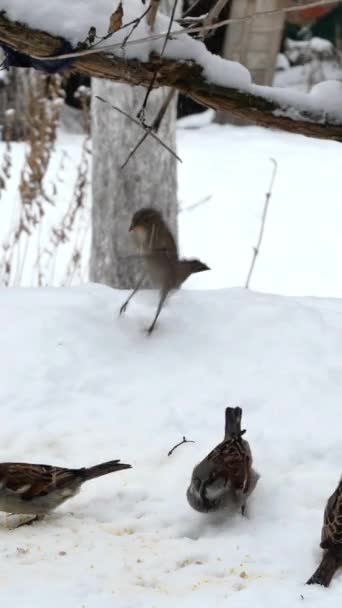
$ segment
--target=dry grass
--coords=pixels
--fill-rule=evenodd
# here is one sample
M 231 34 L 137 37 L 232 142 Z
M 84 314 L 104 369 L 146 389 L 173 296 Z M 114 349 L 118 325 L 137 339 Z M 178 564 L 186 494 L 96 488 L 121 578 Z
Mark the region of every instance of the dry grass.
M 64 97 L 60 76 L 49 76 L 38 73 L 28 74 L 30 80 L 26 103 L 25 124 L 26 154 L 17 185 L 12 182 L 19 177 L 11 176 L 14 152 L 10 140 L 10 123 L 4 133 L 6 145 L 0 169 L 0 192 L 15 187 L 17 195 L 11 205 L 11 222 L 6 236 L 0 246 L 0 283 L 4 286 L 30 285 L 34 286 L 61 285 L 86 280 L 88 262 L 85 244 L 89 236 L 89 212 L 87 195 L 90 157 L 89 112 L 89 97 L 84 89 L 80 92 L 85 126 L 85 137 L 74 183 L 69 183 L 66 170 L 69 163 L 74 161 L 67 152 L 62 153 L 61 159 L 54 172 L 51 176 L 51 164 L 56 164 L 56 141 Z M 70 203 L 66 204 L 65 197 L 65 190 L 70 191 Z M 61 190 L 64 195 L 61 201 Z

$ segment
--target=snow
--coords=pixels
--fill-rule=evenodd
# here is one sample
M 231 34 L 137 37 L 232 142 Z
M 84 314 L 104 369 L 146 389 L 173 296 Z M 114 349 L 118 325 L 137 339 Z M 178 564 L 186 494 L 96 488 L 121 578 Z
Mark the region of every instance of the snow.
M 26 0 L 0 0 L 0 9 L 5 10 L 9 18 L 26 23 L 32 27 L 62 36 L 68 40 L 75 46 L 86 39 L 91 26 L 95 27 L 98 36 L 103 36 L 107 34 L 110 16 L 119 4 L 118 0 L 114 3 L 110 0 L 78 0 L 71 3 L 67 0 L 61 0 L 50 5 L 43 3 L 39 0 L 34 0 L 28 4 Z M 193 60 L 204 67 L 204 75 L 210 80 L 223 85 L 235 87 L 247 87 L 251 80 L 248 70 L 236 62 L 226 61 L 208 52 L 204 44 L 185 35 L 180 38 L 168 42 L 164 53 L 168 58 Z M 169 17 L 158 13 L 154 28 L 154 39 L 150 40 L 150 30 L 145 18 L 138 25 L 131 33 L 129 39 L 131 43 L 142 40 L 139 44 L 127 44 L 123 50 L 121 45 L 132 28 L 130 27 L 120 30 L 99 45 L 108 48 L 115 44 L 115 53 L 126 58 L 138 58 L 142 61 L 147 61 L 152 51 L 160 53 L 164 45 L 164 40 L 169 24 Z M 123 0 L 123 25 L 129 24 L 147 10 L 140 0 Z M 171 31 L 183 31 L 181 27 L 175 23 Z
M 251 77 L 249 71 L 239 63 L 225 60 L 208 52 L 203 43 L 188 36 L 180 26 L 175 24 L 172 28 L 173 38 L 166 43 L 164 55 L 169 58 L 186 61 L 193 60 L 203 68 L 203 75 L 211 83 L 222 86 L 235 88 L 274 101 L 281 106 L 281 113 L 291 118 L 309 119 L 305 112 L 317 114 L 316 118 L 323 122 L 327 119 L 332 122 L 342 122 L 342 110 L 338 104 L 338 97 L 333 100 L 334 112 L 325 113 L 324 99 L 288 89 L 265 87 L 251 83 Z M 78 42 L 85 41 L 90 27 L 94 26 L 99 37 L 107 34 L 110 16 L 119 4 L 117 0 L 114 6 L 112 0 L 79 0 L 72 3 L 67 0 L 62 0 L 48 5 L 40 0 L 33 0 L 29 3 L 25 0 L 0 0 L 0 9 L 5 11 L 10 19 L 24 22 L 34 28 L 39 28 L 67 39 L 75 46 Z M 158 13 L 152 37 L 146 19 L 142 19 L 137 27 L 121 29 L 105 40 L 98 43 L 100 47 L 128 59 L 136 58 L 146 62 L 152 52 L 162 53 L 165 37 L 168 30 L 169 20 L 167 16 Z M 142 15 L 147 8 L 138 0 L 123 0 L 123 24 L 127 25 Z M 127 44 L 121 46 L 129 33 L 130 38 Z
M 342 287 L 340 279 L 340 261 L 342 257 L 340 230 L 342 219 L 339 192 L 342 152 L 340 144 L 254 127 L 221 126 L 216 124 L 208 124 L 195 129 L 195 118 L 179 120 L 178 139 L 178 151 L 183 161 L 179 168 L 179 198 L 182 211 L 179 216 L 181 252 L 186 256 L 198 256 L 212 268 L 211 272 L 202 273 L 188 280 L 185 286 L 206 289 L 244 285 L 251 260 L 253 246 L 257 243 L 265 197 L 268 190 L 273 168 L 270 157 L 277 159 L 278 169 L 272 194 L 262 244 L 253 275 L 251 286 L 258 290 L 289 295 L 342 296 Z M 206 117 L 200 114 L 199 124 L 203 124 Z M 205 115 L 210 121 L 211 112 Z M 191 128 L 186 128 L 187 121 Z
M 213 111 L 178 120 L 177 137 L 177 151 L 184 163 L 178 163 L 179 236 L 180 248 L 182 256 L 198 257 L 208 264 L 212 270 L 192 277 L 185 284 L 185 289 L 213 289 L 244 285 L 259 231 L 262 211 L 272 172 L 271 156 L 278 161 L 278 170 L 273 190 L 262 244 L 250 286 L 256 290 L 287 295 L 301 295 L 342 297 L 341 269 L 342 249 L 341 232 L 342 214 L 339 194 L 342 159 L 341 144 L 259 128 L 212 124 Z M 35 261 L 39 247 L 43 249 L 49 242 L 51 225 L 55 225 L 71 201 L 83 137 L 62 133 L 59 137 L 46 180 L 45 187 L 49 195 L 53 194 L 52 183 L 57 185 L 53 206 L 43 205 L 46 212 L 40 234 L 34 233 L 26 255 L 23 275 L 16 276 L 12 284 L 29 286 L 37 284 Z M 90 201 L 88 196 L 77 234 L 73 236 L 72 245 L 62 245 L 51 267 L 49 258 L 43 259 L 46 281 L 51 285 L 71 284 L 65 275 L 74 243 L 83 240 L 82 234 L 86 235 L 83 248 L 82 271 L 71 278 L 73 285 L 86 281 L 90 238 Z M 13 215 L 19 213 L 18 183 L 25 149 L 22 144 L 13 144 L 13 159 L 12 177 L 7 190 L 2 193 L 0 211 L 0 249 L 13 225 Z M 0 166 L 4 148 L 0 143 Z M 64 158 L 63 172 L 59 169 Z
M 338 50 L 332 45 L 330 41 L 319 38 L 313 38 L 306 41 L 294 41 L 288 38 L 285 43 L 285 54 L 278 54 L 277 69 L 273 83 L 274 87 L 294 87 L 298 90 L 304 92 L 310 92 L 312 86 L 322 81 L 333 80 L 342 80 L 342 70 Z M 325 105 L 330 100 L 322 99 Z
M 1 525 L 1 588 L 4 605 L 24 603 L 27 608 L 50 606 L 105 608 L 168 608 L 178 603 L 184 607 L 225 606 L 230 601 L 235 608 L 303 606 L 302 595 L 312 608 L 336 608 L 342 597 L 342 577 L 337 575 L 329 591 L 303 585 L 318 564 L 320 530 L 324 503 L 334 488 L 341 471 L 340 406 L 341 402 L 342 300 L 276 297 L 233 289 L 204 292 L 183 291 L 171 298 L 152 337 L 147 338 L 143 330 L 151 319 L 156 299 L 154 293 L 139 293 L 123 319 L 116 314 L 126 294 L 101 286 L 90 285 L 78 288 L 2 290 L 0 305 L 2 352 L 0 395 L 3 419 L 1 460 L 18 460 L 72 466 L 91 465 L 114 457 L 130 463 L 135 468 L 87 483 L 80 494 L 41 522 L 10 531 Z M 184 496 L 193 466 L 223 437 L 225 405 L 240 405 L 244 410 L 243 420 L 261 478 L 250 503 L 249 517 L 212 517 L 191 511 Z M 184 436 L 197 442 L 181 446 L 168 458 L 168 450 Z
M 317 84 L 313 86 L 310 92 L 310 97 L 319 102 L 324 107 L 326 112 L 331 114 L 336 113 L 341 109 L 342 87 L 342 82 L 337 80 L 328 80 Z
M 331 55 L 334 49 L 332 43 L 328 40 L 321 38 L 317 37 L 313 37 L 310 41 L 310 45 L 313 50 L 317 53 L 323 54 L 325 53 L 329 55 Z M 303 44 L 305 45 L 305 43 L 303 40 Z

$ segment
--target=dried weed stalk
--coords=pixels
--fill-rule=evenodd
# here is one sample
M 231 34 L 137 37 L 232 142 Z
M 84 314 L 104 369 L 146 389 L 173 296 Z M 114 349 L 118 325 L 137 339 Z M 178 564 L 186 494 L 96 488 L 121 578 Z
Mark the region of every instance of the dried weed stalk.
M 8 109 L 5 113 L 5 123 L 3 129 L 2 136 L 5 143 L 5 148 L 0 169 L 0 201 L 1 199 L 2 191 L 6 190 L 7 184 L 10 179 L 11 175 L 12 162 L 11 158 L 12 152 L 11 139 L 13 127 L 14 115 L 14 110 Z
M 90 144 L 89 127 L 89 96 L 86 89 L 80 91 L 86 136 L 83 145 L 81 157 L 77 170 L 75 186 L 70 188 L 72 195 L 68 208 L 63 212 L 64 200 L 58 201 L 60 187 L 65 181 L 65 165 L 71 158 L 64 152 L 56 172 L 47 183 L 47 172 L 51 164 L 51 160 L 55 152 L 55 145 L 64 95 L 60 76 L 49 76 L 38 73 L 29 74 L 28 83 L 25 128 L 27 151 L 18 184 L 19 200 L 18 204 L 13 203 L 11 228 L 0 249 L 0 281 L 4 286 L 28 284 L 36 286 L 59 285 L 72 282 L 78 272 L 80 281 L 86 279 L 87 267 L 85 244 L 89 230 L 89 210 L 85 204 L 88 184 Z M 11 156 L 10 136 L 7 137 L 5 153 L 0 171 L 0 191 L 8 188 L 10 176 Z M 63 249 L 63 257 L 59 256 L 57 265 L 57 256 Z

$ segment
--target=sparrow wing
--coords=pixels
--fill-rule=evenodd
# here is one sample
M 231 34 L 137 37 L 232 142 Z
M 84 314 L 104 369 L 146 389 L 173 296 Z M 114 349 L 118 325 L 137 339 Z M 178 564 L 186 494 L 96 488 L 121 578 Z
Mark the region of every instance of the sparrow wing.
M 0 484 L 10 492 L 20 495 L 23 500 L 30 500 L 37 497 L 46 495 L 53 490 L 67 486 L 78 477 L 77 470 L 68 469 L 46 465 L 41 465 L 21 463 L 5 463 L 0 465 Z
M 234 489 L 246 492 L 248 488 L 249 473 L 251 465 L 251 461 L 250 450 L 246 449 L 246 442 L 240 439 L 231 439 L 233 440 L 224 441 L 209 454 L 208 458 L 221 473 L 222 477 L 226 478 L 226 483 L 230 482 Z
M 325 509 L 323 526 L 322 531 L 321 548 L 328 548 L 334 545 L 339 545 L 342 549 L 342 479 L 334 492 L 329 498 Z

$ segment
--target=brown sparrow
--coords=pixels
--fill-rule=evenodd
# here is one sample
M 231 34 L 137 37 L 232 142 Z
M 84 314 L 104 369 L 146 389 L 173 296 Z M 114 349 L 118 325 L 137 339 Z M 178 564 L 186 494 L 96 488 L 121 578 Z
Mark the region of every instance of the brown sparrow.
M 225 434 L 223 442 L 216 446 L 212 452 L 194 468 L 190 485 L 187 491 L 187 498 L 190 505 L 197 511 L 204 512 L 219 511 L 231 506 L 241 510 L 241 514 L 245 515 L 246 503 L 247 499 L 253 491 L 259 479 L 259 475 L 252 467 L 252 456 L 250 447 L 248 442 L 241 437 L 246 431 L 241 429 L 242 408 L 238 407 L 233 408 L 227 407 L 225 413 Z
M 320 547 L 325 550 L 320 564 L 316 571 L 307 582 L 307 584 L 319 584 L 328 587 L 336 571 L 342 564 L 342 478 L 335 491 L 329 498 L 325 509 L 322 530 Z
M 178 289 L 191 274 L 208 270 L 208 266 L 196 259 L 184 260 L 179 259 L 175 240 L 160 212 L 152 208 L 142 208 L 134 214 L 129 229 L 133 234 L 145 260 L 146 270 L 154 286 L 160 290 L 160 296 L 156 313 L 152 323 L 147 332 L 151 334 L 167 297 L 172 290 Z M 143 274 L 128 298 L 120 308 L 120 314 L 126 311 L 128 303 L 141 286 L 145 276 Z
M 131 465 L 121 463 L 118 459 L 87 468 L 71 469 L 45 465 L 22 463 L 0 463 L 0 510 L 12 514 L 31 514 L 37 516 L 43 515 L 56 508 L 68 499 L 76 495 L 84 482 L 113 472 L 131 468 Z

